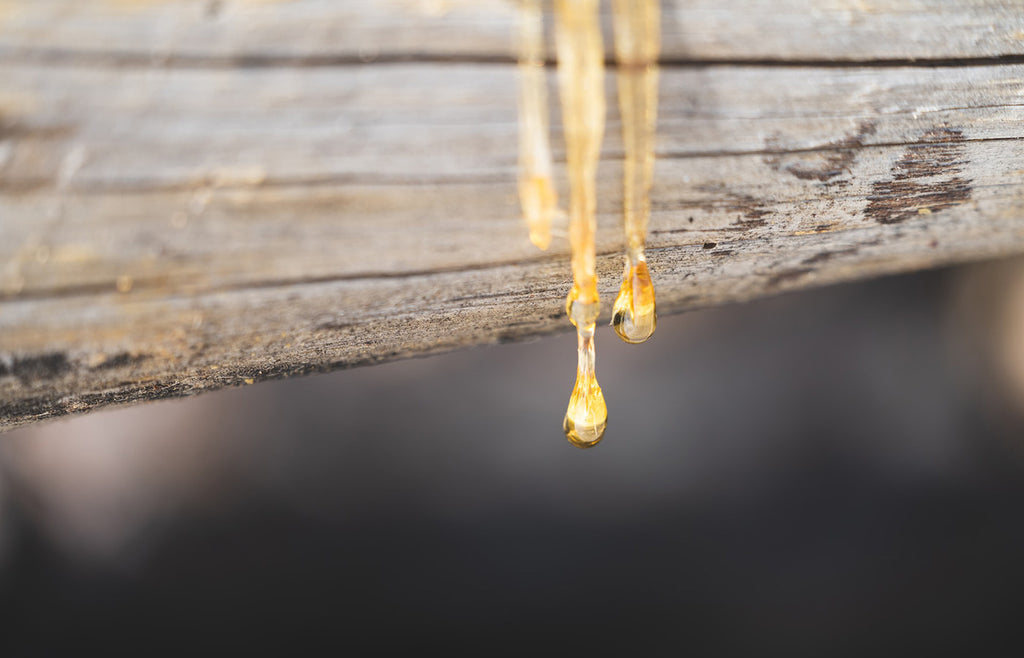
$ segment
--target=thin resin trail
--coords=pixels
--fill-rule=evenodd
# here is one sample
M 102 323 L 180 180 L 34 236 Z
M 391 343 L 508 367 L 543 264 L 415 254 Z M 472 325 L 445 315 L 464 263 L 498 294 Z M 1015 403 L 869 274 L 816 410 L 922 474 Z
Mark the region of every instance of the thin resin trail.
M 540 0 L 519 0 L 519 74 L 520 82 L 519 105 L 519 193 L 522 210 L 529 228 L 530 240 L 539 248 L 546 251 L 551 240 L 551 224 L 557 213 L 557 195 L 552 180 L 552 159 L 549 141 L 548 113 L 543 34 L 543 14 Z
M 578 364 L 577 375 L 563 425 L 568 440 L 577 447 L 592 447 L 602 439 L 607 423 L 607 410 L 602 391 L 596 379 L 594 333 L 600 306 L 597 287 L 595 243 L 596 223 L 596 172 L 604 126 L 605 109 L 604 92 L 604 57 L 597 0 L 556 0 L 558 73 L 565 139 L 570 191 L 569 233 L 574 284 L 567 298 L 567 312 L 578 333 Z
M 629 343 L 642 343 L 652 335 L 656 326 L 655 294 L 644 252 L 650 208 L 650 190 L 652 186 L 658 95 L 658 59 L 660 48 L 660 9 L 658 0 L 613 0 L 615 51 L 618 68 L 617 79 L 625 154 L 623 200 L 623 219 L 627 251 L 622 285 L 613 307 L 612 325 L 621 339 Z

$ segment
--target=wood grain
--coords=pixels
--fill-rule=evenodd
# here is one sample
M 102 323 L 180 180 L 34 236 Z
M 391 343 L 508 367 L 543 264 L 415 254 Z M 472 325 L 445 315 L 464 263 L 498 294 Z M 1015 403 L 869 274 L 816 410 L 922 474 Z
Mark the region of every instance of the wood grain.
M 280 63 L 332 65 L 340 63 L 422 59 L 511 60 L 514 53 L 511 28 L 515 22 L 515 0 L 31 0 L 0 0 L 0 52 L 25 58 L 194 65 L 224 64 L 257 66 Z M 664 59 L 680 61 L 864 61 L 990 58 L 1024 55 L 1024 11 L 1019 0 L 814 0 L 662 0 Z
M 567 328 L 562 303 L 570 282 L 564 225 L 549 253 L 529 245 L 516 201 L 516 77 L 509 55 L 511 3 L 451 3 L 447 13 L 431 14 L 431 3 L 330 1 L 258 2 L 0 2 L 0 428 L 86 409 L 524 337 Z M 669 3 L 649 257 L 663 314 L 815 285 L 1024 252 L 1024 42 L 1024 12 L 1017 2 L 821 2 L 809 13 L 798 2 L 697 3 Z M 615 103 L 611 103 L 599 183 L 599 272 L 607 316 L 619 273 L 622 244 L 618 222 L 621 149 Z

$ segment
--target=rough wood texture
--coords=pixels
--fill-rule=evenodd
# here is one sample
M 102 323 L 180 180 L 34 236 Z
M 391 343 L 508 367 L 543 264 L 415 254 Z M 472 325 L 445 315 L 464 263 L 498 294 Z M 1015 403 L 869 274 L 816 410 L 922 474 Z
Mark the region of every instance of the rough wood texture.
M 511 2 L 455 2 L 447 14 L 431 15 L 428 3 L 307 0 L 288 2 L 154 2 L 54 0 L 0 3 L 0 428 L 113 403 L 190 394 L 217 387 L 516 338 L 567 328 L 562 306 L 570 279 L 564 233 L 548 254 L 532 249 L 518 215 L 516 195 L 516 77 L 510 62 Z M 665 56 L 649 255 L 663 314 L 830 282 L 1024 252 L 1024 10 L 1019 2 L 815 2 L 709 2 L 666 3 Z M 621 153 L 615 104 L 610 102 L 599 203 L 599 266 L 606 313 L 618 283 L 621 241 L 617 215 Z
M 397 59 L 511 59 L 513 51 L 510 27 L 515 24 L 514 0 L 0 0 L 0 51 L 26 58 L 82 60 L 83 53 L 102 61 L 211 64 L 219 62 L 259 65 L 285 62 L 330 65 L 355 61 L 393 61 Z M 1016 56 L 1024 51 L 1024 22 L 1020 0 L 672 0 L 663 0 L 663 50 L 666 61 L 783 61 L 938 59 Z

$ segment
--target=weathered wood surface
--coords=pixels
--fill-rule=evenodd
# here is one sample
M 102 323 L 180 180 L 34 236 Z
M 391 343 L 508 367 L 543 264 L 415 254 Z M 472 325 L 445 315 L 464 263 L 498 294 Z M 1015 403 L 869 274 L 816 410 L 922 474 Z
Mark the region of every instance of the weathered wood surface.
M 551 332 L 567 326 L 561 306 L 570 280 L 564 235 L 547 254 L 529 246 L 515 197 L 516 79 L 509 55 L 511 3 L 453 3 L 448 14 L 432 15 L 416 2 L 155 2 L 48 0 L 0 4 L 0 428 L 113 403 L 195 393 L 217 387 Z M 843 280 L 1024 252 L 1024 4 L 1017 2 L 892 2 L 820 2 L 809 12 L 798 2 L 666 3 L 666 45 L 649 256 L 664 313 Z M 621 240 L 617 227 L 620 145 L 615 104 L 611 104 L 600 179 L 599 265 L 606 312 L 619 276 Z
M 515 23 L 515 0 L 0 0 L 0 53 L 27 58 L 103 61 L 214 64 L 218 62 L 255 65 L 287 62 L 330 65 L 361 61 L 392 61 L 398 59 L 511 59 L 513 51 L 510 27 Z M 663 0 L 663 53 L 668 61 L 863 61 L 1020 56 L 1024 50 L 1024 21 L 1019 0 L 670 0 Z

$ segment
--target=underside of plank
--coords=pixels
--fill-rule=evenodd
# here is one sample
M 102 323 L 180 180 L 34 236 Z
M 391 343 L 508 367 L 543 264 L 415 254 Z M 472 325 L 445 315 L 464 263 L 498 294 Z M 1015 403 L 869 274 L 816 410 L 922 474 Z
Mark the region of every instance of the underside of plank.
M 530 336 L 567 328 L 562 304 L 570 282 L 564 225 L 549 252 L 537 252 L 528 242 L 516 199 L 516 76 L 509 49 L 515 16 L 513 2 L 363 2 L 334 0 L 163 2 L 45 0 L 0 2 L 0 428 L 108 404 L 192 394 L 213 388 Z M 818 2 L 708 2 L 666 2 L 665 50 L 648 255 L 662 312 L 673 312 L 845 280 L 1024 252 L 1024 13 L 1015 2 Z M 603 298 L 613 297 L 621 264 L 620 196 L 621 146 L 615 103 L 611 104 L 599 174 L 598 263 Z M 554 121 L 555 160 L 563 162 L 561 126 Z

